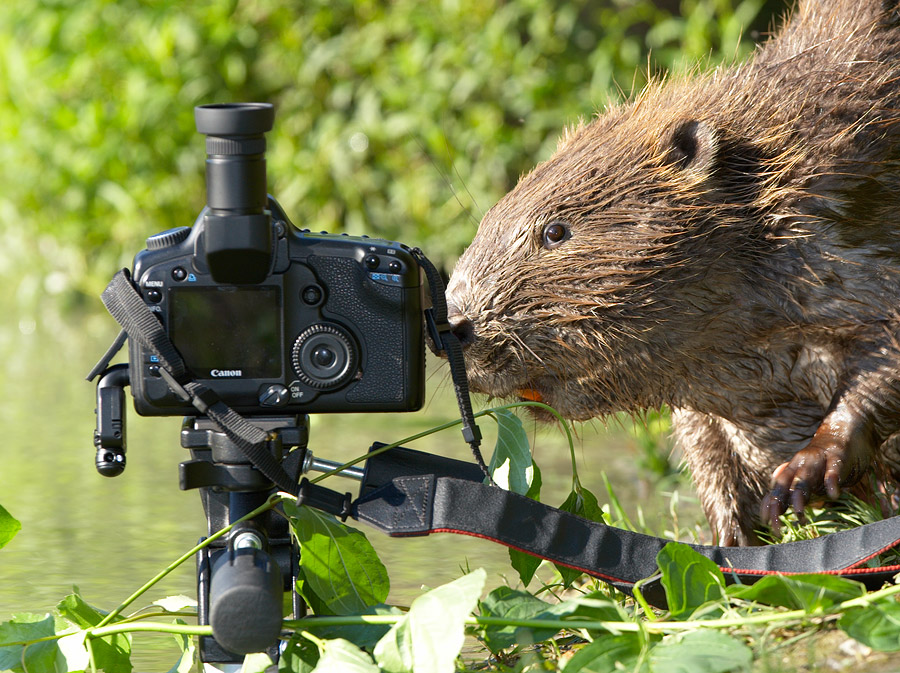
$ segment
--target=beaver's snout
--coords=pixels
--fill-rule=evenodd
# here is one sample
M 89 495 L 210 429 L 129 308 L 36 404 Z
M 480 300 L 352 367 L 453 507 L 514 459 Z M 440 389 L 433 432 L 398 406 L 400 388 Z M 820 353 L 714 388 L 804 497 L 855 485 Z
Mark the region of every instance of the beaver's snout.
M 454 303 L 448 303 L 448 320 L 451 326 L 451 330 L 464 348 L 475 342 L 475 327 L 471 320 L 464 316 Z

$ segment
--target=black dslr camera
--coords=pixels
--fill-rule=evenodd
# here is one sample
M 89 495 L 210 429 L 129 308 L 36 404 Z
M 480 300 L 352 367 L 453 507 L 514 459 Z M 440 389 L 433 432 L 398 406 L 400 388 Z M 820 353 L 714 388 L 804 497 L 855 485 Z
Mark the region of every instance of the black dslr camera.
M 156 313 L 194 379 L 211 388 L 223 402 L 242 414 L 270 416 L 328 412 L 413 411 L 422 407 L 424 396 L 423 286 L 419 264 L 405 245 L 388 241 L 297 230 L 266 190 L 265 133 L 273 127 L 274 109 L 268 104 L 203 105 L 195 110 L 198 131 L 206 135 L 207 204 L 192 227 L 179 227 L 148 238 L 146 248 L 135 256 L 133 278 L 149 308 Z M 175 394 L 160 373 L 159 359 L 135 340 L 130 340 L 130 378 L 136 411 L 143 415 L 195 415 L 196 409 Z
M 120 475 L 126 466 L 125 387 L 131 385 L 136 411 L 149 416 L 182 416 L 181 443 L 192 455 L 178 467 L 181 489 L 199 489 L 211 536 L 227 525 L 234 525 L 227 538 L 217 539 L 198 552 L 198 623 L 211 625 L 214 638 L 200 638 L 200 658 L 205 662 L 239 662 L 244 654 L 268 649 L 276 656 L 283 615 L 283 592 L 292 591 L 294 616 L 304 615 L 303 603 L 294 589 L 298 576 L 298 551 L 284 518 L 269 512 L 252 516 L 276 489 L 287 491 L 308 503 L 344 517 L 350 514 L 350 497 L 300 479 L 305 471 L 335 471 L 339 464 L 315 458 L 308 449 L 309 413 L 415 411 L 424 404 L 424 321 L 433 341 L 447 337 L 449 326 L 424 301 L 423 273 L 428 276 L 433 301 L 442 302 L 440 277 L 421 252 L 395 242 L 298 230 L 266 191 L 265 134 L 274 124 L 274 108 L 267 104 L 205 105 L 195 109 L 197 129 L 206 136 L 207 204 L 192 227 L 178 227 L 150 237 L 134 261 L 133 273 L 118 272 L 103 295 L 104 302 L 124 330 L 88 378 L 97 380 L 96 468 L 105 476 Z M 128 335 L 129 363 L 110 364 Z M 340 474 L 362 480 L 365 473 L 351 469 Z

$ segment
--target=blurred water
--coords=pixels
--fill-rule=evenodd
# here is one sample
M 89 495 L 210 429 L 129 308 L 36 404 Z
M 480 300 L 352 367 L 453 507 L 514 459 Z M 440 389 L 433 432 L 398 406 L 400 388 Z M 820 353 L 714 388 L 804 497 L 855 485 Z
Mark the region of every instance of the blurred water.
M 93 306 L 86 312 L 5 310 L 0 329 L 0 425 L 4 434 L 0 461 L 0 503 L 22 522 L 23 530 L 0 554 L 0 621 L 18 612 L 44 613 L 50 611 L 76 585 L 89 603 L 106 610 L 112 609 L 140 585 L 196 543 L 206 528 L 197 493 L 179 491 L 177 465 L 189 455 L 179 444 L 180 418 L 143 418 L 128 413 L 128 466 L 123 475 L 109 480 L 98 475 L 93 466 L 94 387 L 83 379 L 117 332 L 112 319 Z M 392 539 L 366 529 L 389 572 L 392 584 L 390 603 L 406 605 L 426 586 L 433 587 L 458 577 L 464 568 L 485 567 L 492 584 L 516 583 L 504 548 L 472 537 L 442 535 L 424 538 Z M 343 461 L 364 453 L 373 440 L 395 441 L 456 417 L 446 370 L 431 360 L 429 364 L 429 401 L 425 410 L 412 414 L 313 417 L 310 446 L 318 457 Z M 583 482 L 602 498 L 601 469 L 610 475 L 618 494 L 632 510 L 638 501 L 655 517 L 665 508 L 665 499 L 637 477 L 632 443 L 624 429 L 607 432 L 600 426 L 585 426 L 578 431 L 579 471 Z M 532 433 L 534 451 L 543 471 L 545 502 L 561 503 L 571 483 L 570 460 L 561 435 L 553 429 Z M 135 641 L 136 670 L 168 670 L 177 654 L 167 636 L 138 636 Z M 195 595 L 193 563 L 186 563 L 135 604 L 134 609 L 169 594 Z M 412 448 L 468 459 L 468 450 L 457 429 L 418 441 Z M 481 421 L 486 436 L 485 453 L 488 459 L 493 445 L 493 421 Z M 354 490 L 352 482 L 340 481 L 334 488 Z

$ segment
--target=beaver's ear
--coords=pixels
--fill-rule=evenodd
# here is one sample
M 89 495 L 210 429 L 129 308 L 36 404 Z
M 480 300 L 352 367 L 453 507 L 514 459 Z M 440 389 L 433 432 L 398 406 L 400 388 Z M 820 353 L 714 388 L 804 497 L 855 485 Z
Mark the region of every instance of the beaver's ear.
M 713 169 L 717 158 L 719 141 L 715 129 L 706 122 L 692 120 L 678 123 L 670 132 L 666 141 L 667 147 L 666 157 L 669 163 L 683 170 L 702 175 L 710 173 Z
M 736 204 L 748 204 L 757 199 L 764 186 L 765 171 L 762 152 L 750 142 L 718 129 L 704 121 L 685 121 L 675 125 L 667 136 L 665 150 L 667 163 L 684 172 L 704 186 L 704 199 L 726 201 Z

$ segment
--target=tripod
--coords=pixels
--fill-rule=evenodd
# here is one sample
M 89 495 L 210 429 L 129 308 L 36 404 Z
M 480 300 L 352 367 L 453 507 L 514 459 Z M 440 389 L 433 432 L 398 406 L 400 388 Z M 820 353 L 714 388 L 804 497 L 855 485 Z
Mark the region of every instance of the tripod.
M 215 638 L 201 637 L 199 647 L 201 661 L 205 663 L 240 664 L 245 653 L 267 650 L 273 660 L 277 660 L 277 640 L 281 630 L 284 592 L 291 592 L 293 617 L 299 618 L 305 615 L 304 604 L 294 590 L 299 564 L 299 551 L 291 539 L 287 521 L 271 510 L 238 525 L 224 538 L 198 551 L 198 624 L 212 625 Z M 181 445 L 191 451 L 192 459 L 179 464 L 181 490 L 199 488 L 210 535 L 243 517 L 265 503 L 274 491 L 272 484 L 252 466 L 240 450 L 205 417 L 184 418 L 181 433 Z M 302 417 L 252 419 L 253 423 L 275 434 L 272 450 L 279 461 L 290 448 L 305 454 L 309 419 Z M 297 460 L 292 466 L 295 476 L 301 465 Z

